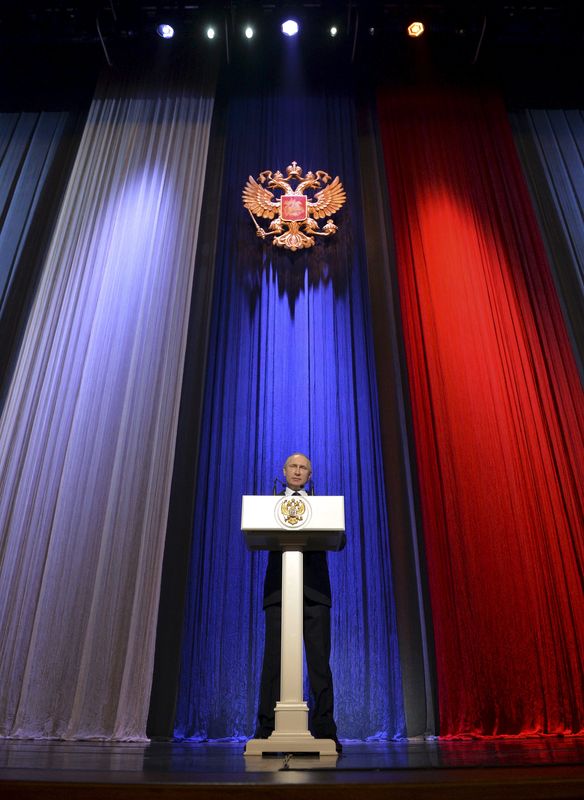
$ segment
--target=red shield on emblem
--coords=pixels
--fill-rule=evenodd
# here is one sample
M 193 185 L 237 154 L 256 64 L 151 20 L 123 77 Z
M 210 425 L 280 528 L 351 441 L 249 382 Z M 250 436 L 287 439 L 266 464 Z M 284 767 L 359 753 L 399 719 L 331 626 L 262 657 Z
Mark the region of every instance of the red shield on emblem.
M 288 222 L 300 222 L 307 218 L 307 195 L 285 195 L 280 197 L 281 203 L 281 220 Z

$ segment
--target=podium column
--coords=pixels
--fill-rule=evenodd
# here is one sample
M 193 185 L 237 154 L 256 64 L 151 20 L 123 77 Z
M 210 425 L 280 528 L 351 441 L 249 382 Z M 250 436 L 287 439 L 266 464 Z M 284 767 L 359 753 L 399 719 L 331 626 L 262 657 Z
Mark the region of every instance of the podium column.
M 303 697 L 303 665 L 302 658 L 303 628 L 303 555 L 301 551 L 287 550 L 282 553 L 282 613 L 281 630 L 287 634 L 281 636 L 281 667 L 280 700 L 276 703 L 275 716 L 275 732 L 280 733 L 308 734 L 308 706 Z
M 297 550 L 285 548 L 282 554 L 282 609 L 281 632 L 281 668 L 280 699 L 275 706 L 275 731 L 268 739 L 252 739 L 247 742 L 245 755 L 259 755 L 272 752 L 300 752 L 317 753 L 323 756 L 337 756 L 336 745 L 332 739 L 317 739 L 311 735 L 308 729 L 308 706 L 303 697 L 303 553 Z

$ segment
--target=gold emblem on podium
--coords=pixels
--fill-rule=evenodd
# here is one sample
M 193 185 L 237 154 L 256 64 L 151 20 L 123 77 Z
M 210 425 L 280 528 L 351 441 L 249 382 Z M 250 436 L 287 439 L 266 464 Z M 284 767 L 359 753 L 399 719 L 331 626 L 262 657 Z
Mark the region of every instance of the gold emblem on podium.
M 256 228 L 256 235 L 262 239 L 273 236 L 272 244 L 294 251 L 315 245 L 315 236 L 330 236 L 338 230 L 330 217 L 345 204 L 346 194 L 338 176 L 333 179 L 325 172 L 319 169 L 315 174 L 310 171 L 304 175 L 301 167 L 294 161 L 286 169 L 286 177 L 279 171 L 273 172 L 268 170 L 262 171 L 256 180 L 250 175 L 242 193 L 244 207 L 248 210 Z M 255 217 L 272 220 L 267 230 L 256 221 Z M 316 220 L 329 217 L 321 229 Z M 303 193 L 310 190 L 314 191 L 313 200 Z M 281 193 L 276 195 L 272 189 Z
M 280 503 L 280 512 L 285 523 L 291 526 L 295 526 L 303 522 L 306 509 L 305 503 L 303 501 L 300 496 L 291 496 Z

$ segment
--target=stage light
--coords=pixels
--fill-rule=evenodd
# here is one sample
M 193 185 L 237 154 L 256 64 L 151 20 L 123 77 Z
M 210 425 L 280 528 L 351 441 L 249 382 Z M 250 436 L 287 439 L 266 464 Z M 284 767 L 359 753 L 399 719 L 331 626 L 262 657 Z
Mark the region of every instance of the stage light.
M 209 26 L 206 31 L 206 34 L 207 38 L 211 40 L 215 38 L 216 34 L 215 28 L 211 26 Z
M 331 26 L 330 30 L 329 30 L 331 37 L 335 37 L 336 36 L 338 32 L 338 28 L 335 26 Z
M 159 36 L 165 39 L 169 39 L 173 37 L 175 32 L 173 27 L 168 24 L 161 24 L 157 26 L 157 32 Z
M 282 24 L 281 28 L 283 33 L 288 36 L 291 37 L 297 34 L 299 30 L 299 26 L 297 21 L 292 19 L 288 19 Z
M 408 26 L 407 30 L 409 37 L 418 37 L 423 34 L 425 29 L 423 23 L 419 21 L 414 21 Z
M 254 30 L 251 26 L 247 26 L 244 31 L 244 34 L 247 39 L 252 39 L 254 35 Z

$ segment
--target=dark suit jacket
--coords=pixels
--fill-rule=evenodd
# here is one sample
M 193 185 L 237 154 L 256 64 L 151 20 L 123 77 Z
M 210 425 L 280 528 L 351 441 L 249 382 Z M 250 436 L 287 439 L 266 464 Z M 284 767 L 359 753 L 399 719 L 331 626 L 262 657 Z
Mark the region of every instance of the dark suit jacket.
M 304 587 L 304 597 L 314 602 L 331 606 L 331 591 L 326 552 L 322 551 L 308 551 L 304 553 L 303 565 Z M 268 563 L 264 584 L 263 607 L 281 603 L 282 567 L 282 556 L 280 552 L 271 551 L 269 554 Z

